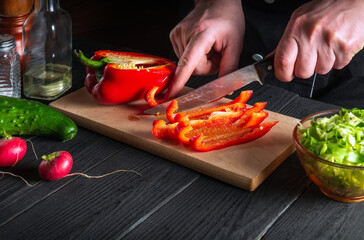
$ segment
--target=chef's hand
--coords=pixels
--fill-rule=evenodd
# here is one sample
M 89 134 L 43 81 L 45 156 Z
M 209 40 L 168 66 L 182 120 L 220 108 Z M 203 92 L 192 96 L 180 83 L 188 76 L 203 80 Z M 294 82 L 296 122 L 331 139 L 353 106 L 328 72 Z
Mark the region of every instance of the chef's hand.
M 173 98 L 181 91 L 192 74 L 199 75 L 206 75 L 218 72 L 220 77 L 237 69 L 239 61 L 239 57 L 242 51 L 245 28 L 244 14 L 242 9 L 241 0 L 195 0 L 195 8 L 170 32 L 170 38 L 175 52 L 179 60 L 175 75 L 166 94 L 166 98 Z
M 364 21 L 364 0 L 313 0 L 301 6 L 294 12 L 276 49 L 275 54 L 275 76 L 282 81 L 291 81 L 294 76 L 305 79 L 310 77 L 315 72 L 322 74 L 328 73 L 332 68 L 336 69 L 340 69 L 347 65 L 355 54 L 363 48 L 364 44 L 364 29 L 362 25 Z

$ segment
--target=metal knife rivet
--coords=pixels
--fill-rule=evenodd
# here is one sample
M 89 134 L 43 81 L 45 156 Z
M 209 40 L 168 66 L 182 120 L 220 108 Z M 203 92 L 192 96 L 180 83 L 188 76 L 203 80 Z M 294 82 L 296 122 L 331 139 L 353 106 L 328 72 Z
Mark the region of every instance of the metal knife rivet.
M 259 54 L 254 54 L 253 53 L 252 58 L 254 61 L 259 61 L 263 60 L 263 56 Z
M 268 68 L 268 70 L 272 70 L 273 69 L 272 65 L 269 65 Z

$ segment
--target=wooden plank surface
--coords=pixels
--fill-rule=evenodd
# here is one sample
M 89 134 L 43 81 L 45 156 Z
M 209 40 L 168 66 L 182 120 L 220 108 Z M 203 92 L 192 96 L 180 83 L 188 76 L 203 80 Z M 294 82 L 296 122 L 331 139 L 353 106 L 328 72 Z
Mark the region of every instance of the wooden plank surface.
M 75 169 L 77 171 L 77 165 L 91 164 L 95 165 L 91 169 L 82 171 L 90 176 L 101 175 L 119 169 L 135 169 L 143 175 L 141 176 L 131 173 L 119 173 L 99 179 L 89 179 L 78 176 L 66 178 L 55 182 L 43 182 L 36 188 L 28 188 L 29 192 L 24 192 L 18 197 L 24 200 L 30 196 L 34 202 L 32 206 L 24 209 L 19 206 L 11 206 L 13 210 L 21 211 L 21 214 L 17 215 L 0 227 L 0 239 L 116 239 L 132 230 L 134 225 L 159 209 L 165 203 L 191 184 L 200 174 L 132 147 L 116 142 L 108 142 L 106 137 L 99 136 L 99 140 L 106 140 L 104 144 L 92 145 L 85 148 L 90 151 L 95 150 L 89 154 L 107 153 L 107 144 L 121 147 L 119 151 L 101 161 L 96 157 L 78 156 Z M 77 144 L 86 139 L 87 135 L 82 134 Z M 35 199 L 36 195 L 40 200 Z
M 148 107 L 144 100 L 142 100 L 123 105 L 111 106 L 101 105 L 95 102 L 85 88 L 83 88 L 49 104 L 64 113 L 74 120 L 77 124 L 93 131 L 97 132 L 180 164 L 238 187 L 252 191 L 293 152 L 293 146 L 291 134 L 296 123 L 293 118 L 269 111 L 269 117 L 264 121 L 279 121 L 277 125 L 273 127 L 269 133 L 262 138 L 247 144 L 239 145 L 216 151 L 206 152 L 198 152 L 174 141 L 160 140 L 155 138 L 152 134 L 152 126 L 155 119 L 162 119 L 151 115 L 142 114 L 144 110 Z M 231 100 L 223 99 L 214 104 L 219 104 Z

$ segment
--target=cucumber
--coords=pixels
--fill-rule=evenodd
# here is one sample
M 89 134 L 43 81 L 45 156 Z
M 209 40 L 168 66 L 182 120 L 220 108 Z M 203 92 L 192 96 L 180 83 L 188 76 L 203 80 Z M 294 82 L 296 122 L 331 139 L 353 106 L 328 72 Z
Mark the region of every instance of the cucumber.
M 14 135 L 28 135 L 45 136 L 58 139 L 65 141 L 70 140 L 76 136 L 77 132 L 77 126 L 72 120 L 58 111 L 48 106 L 37 101 L 23 99 L 19 99 L 5 96 L 0 96 L 0 136 L 5 136 L 5 134 Z

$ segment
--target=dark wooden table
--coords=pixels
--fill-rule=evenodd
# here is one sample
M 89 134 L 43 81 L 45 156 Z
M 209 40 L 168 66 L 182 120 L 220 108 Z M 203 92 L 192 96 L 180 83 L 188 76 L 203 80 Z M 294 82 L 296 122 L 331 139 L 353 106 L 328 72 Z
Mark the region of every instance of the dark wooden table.
M 331 239 L 364 239 L 364 203 L 356 203 L 352 204 L 337 202 L 326 197 L 308 178 L 294 153 L 253 192 L 242 190 L 133 147 L 80 127 L 78 135 L 72 141 L 62 142 L 47 138 L 30 136 L 38 156 L 61 150 L 69 151 L 75 157 L 72 172 L 81 172 L 91 175 L 99 175 L 118 169 L 131 169 L 142 173 L 142 177 L 132 173 L 120 173 L 99 179 L 89 179 L 79 176 L 75 176 L 52 182 L 42 181 L 38 175 L 37 169 L 40 161 L 32 153 L 29 142 L 26 157 L 13 168 L 0 168 L 20 175 L 36 186 L 29 187 L 20 179 L 5 175 L 0 180 L 0 239 Z M 300 118 L 317 111 L 339 107 L 300 97 L 290 92 L 271 86 L 262 86 L 251 84 L 248 88 L 255 90 L 250 102 L 268 101 L 267 109 L 287 115 Z M 109 48 L 102 44 L 76 38 L 74 48 L 83 49 L 87 56 L 92 55 L 93 51 Z M 73 70 L 74 85 L 71 91 L 82 87 L 86 70 L 75 59 Z M 210 79 L 204 78 L 194 78 L 187 84 L 191 87 L 197 87 Z

